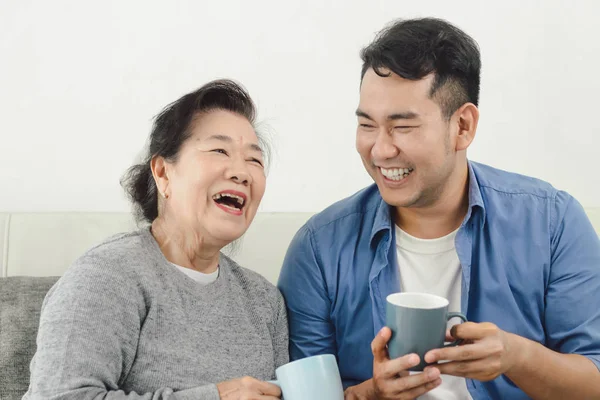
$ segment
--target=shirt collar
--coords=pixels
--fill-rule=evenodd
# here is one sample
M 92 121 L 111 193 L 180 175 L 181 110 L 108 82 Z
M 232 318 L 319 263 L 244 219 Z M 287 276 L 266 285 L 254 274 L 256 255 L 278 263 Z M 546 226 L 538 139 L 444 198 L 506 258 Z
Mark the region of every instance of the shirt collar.
M 373 226 L 371 232 L 370 241 L 372 244 L 374 239 L 379 232 L 386 231 L 390 231 L 393 226 L 392 215 L 393 208 L 384 201 L 378 191 L 377 194 L 380 198 L 380 202 L 377 208 L 375 215 Z
M 468 193 L 469 205 L 467 214 L 462 225 L 466 224 L 473 216 L 473 210 L 476 208 L 480 208 L 482 213 L 481 224 L 482 228 L 485 223 L 485 207 L 481 193 L 479 184 L 473 167 L 473 163 L 469 161 L 468 164 L 469 184 Z M 376 212 L 370 238 L 371 244 L 377 236 L 377 234 L 383 231 L 390 231 L 393 226 L 392 213 L 393 209 L 380 197 L 380 202 Z M 378 197 L 380 195 L 378 191 Z
M 482 227 L 484 226 L 486 213 L 485 206 L 476 174 L 474 168 L 474 163 L 468 160 L 469 178 L 469 187 L 468 191 L 469 205 L 468 209 L 467 214 L 464 220 L 463 225 L 469 221 L 473 216 L 473 211 L 476 207 L 481 209 L 481 217 L 480 222 Z

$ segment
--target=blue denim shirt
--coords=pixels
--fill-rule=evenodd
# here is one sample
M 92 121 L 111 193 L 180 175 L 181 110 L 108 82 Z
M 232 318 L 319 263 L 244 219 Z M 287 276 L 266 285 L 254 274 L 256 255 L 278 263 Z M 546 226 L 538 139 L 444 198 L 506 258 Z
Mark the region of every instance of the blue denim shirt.
M 471 322 L 493 322 L 500 328 L 540 343 L 557 352 L 579 354 L 587 357 L 600 369 L 600 241 L 582 207 L 573 197 L 539 180 L 499 170 L 469 161 L 469 209 L 454 241 L 462 269 L 461 309 Z M 385 322 L 385 297 L 400 290 L 400 276 L 396 257 L 394 228 L 390 206 L 383 201 L 376 186 L 372 185 L 350 197 L 338 202 L 312 218 L 297 232 L 286 254 L 278 285 L 287 302 L 290 328 L 290 353 L 292 360 L 327 352 L 336 355 L 345 388 L 371 378 L 373 358 L 370 343 Z M 529 397 L 504 376 L 488 382 L 467 380 L 468 389 L 474 399 L 524 399 Z

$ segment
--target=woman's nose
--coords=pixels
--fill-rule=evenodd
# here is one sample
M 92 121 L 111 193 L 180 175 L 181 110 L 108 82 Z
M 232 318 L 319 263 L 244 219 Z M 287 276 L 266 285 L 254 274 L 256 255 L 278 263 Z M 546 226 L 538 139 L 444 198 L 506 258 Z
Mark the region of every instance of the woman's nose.
M 245 162 L 234 162 L 234 163 L 228 172 L 228 179 L 230 179 L 236 183 L 244 185 L 248 185 L 252 182 L 252 178 L 246 166 Z

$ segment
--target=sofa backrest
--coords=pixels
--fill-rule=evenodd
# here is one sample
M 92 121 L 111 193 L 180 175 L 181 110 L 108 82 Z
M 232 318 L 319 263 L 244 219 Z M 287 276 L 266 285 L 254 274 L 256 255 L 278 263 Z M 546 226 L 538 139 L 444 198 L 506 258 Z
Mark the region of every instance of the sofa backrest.
M 132 230 L 137 228 L 129 213 L 0 213 L 0 276 L 59 276 L 70 266 L 73 261 L 91 247 L 113 234 Z M 258 213 L 253 223 L 241 241 L 237 252 L 232 255 L 239 264 L 260 273 L 272 282 L 276 282 L 285 253 L 294 234 L 312 215 L 312 213 Z M 600 236 L 600 208 L 590 208 L 585 210 Z
M 89 248 L 114 234 L 133 230 L 138 228 L 129 213 L 0 213 L 0 276 L 60 276 L 81 255 Z M 310 217 L 312 213 L 258 213 L 254 221 L 231 256 L 241 265 L 260 273 L 272 282 L 276 282 L 285 253 L 294 234 Z

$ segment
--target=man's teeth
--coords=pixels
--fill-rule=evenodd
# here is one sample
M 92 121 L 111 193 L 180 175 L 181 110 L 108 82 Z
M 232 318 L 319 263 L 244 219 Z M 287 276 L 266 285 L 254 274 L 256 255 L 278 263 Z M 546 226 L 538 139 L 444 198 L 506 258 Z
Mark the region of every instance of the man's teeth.
M 240 207 L 243 206 L 244 202 L 244 199 L 240 196 L 235 195 L 230 193 L 219 193 L 213 196 L 214 201 L 215 200 L 217 200 L 223 197 L 227 197 L 235 199 L 237 203 L 238 203 Z
M 381 171 L 384 176 L 389 179 L 394 180 L 400 180 L 408 176 L 413 170 L 412 168 L 394 168 L 390 169 L 380 168 Z

